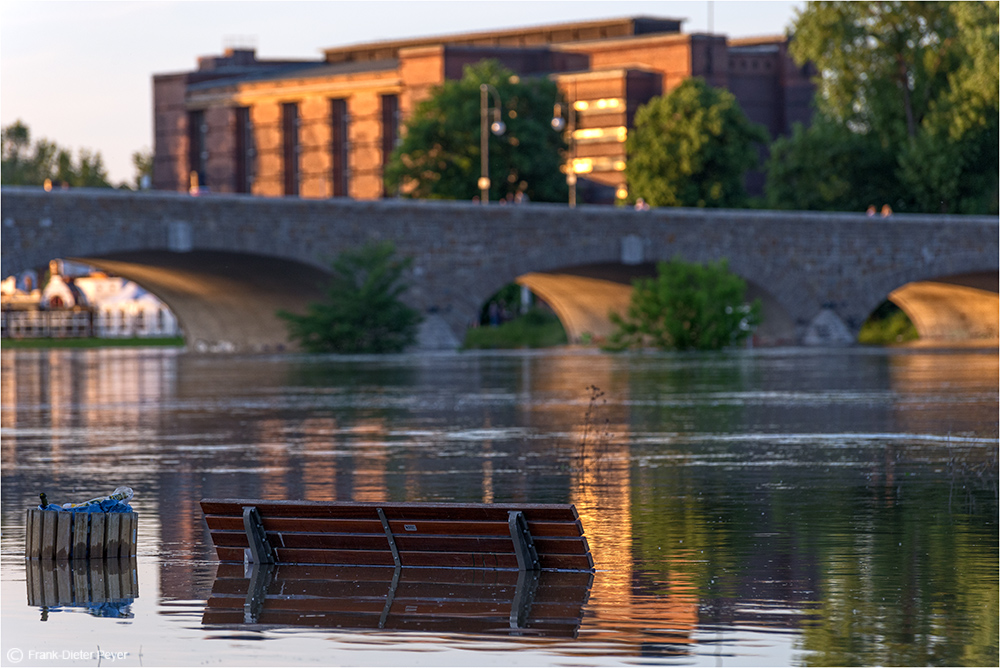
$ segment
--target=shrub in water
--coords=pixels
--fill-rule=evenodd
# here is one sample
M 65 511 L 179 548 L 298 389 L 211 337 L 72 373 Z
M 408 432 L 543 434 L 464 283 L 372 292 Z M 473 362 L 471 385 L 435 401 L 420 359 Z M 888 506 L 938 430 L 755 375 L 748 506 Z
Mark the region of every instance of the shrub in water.
M 676 259 L 658 264 L 656 278 L 635 279 L 630 305 L 624 316 L 616 313 L 608 314 L 617 329 L 610 338 L 607 348 L 620 350 L 625 348 L 650 346 L 667 350 L 715 350 L 737 344 L 746 339 L 760 321 L 760 302 L 745 304 L 746 282 L 729 271 L 726 260 L 705 264 L 689 263 Z
M 398 352 L 415 342 L 417 329 L 421 319 L 419 312 L 402 303 L 399 298 L 408 288 L 400 279 L 412 260 L 393 260 L 394 246 L 389 242 L 368 244 L 358 249 L 342 253 L 332 262 L 332 277 L 326 293 L 326 301 L 310 303 L 305 316 L 279 310 L 278 316 L 287 321 L 291 338 L 309 352 L 366 353 Z

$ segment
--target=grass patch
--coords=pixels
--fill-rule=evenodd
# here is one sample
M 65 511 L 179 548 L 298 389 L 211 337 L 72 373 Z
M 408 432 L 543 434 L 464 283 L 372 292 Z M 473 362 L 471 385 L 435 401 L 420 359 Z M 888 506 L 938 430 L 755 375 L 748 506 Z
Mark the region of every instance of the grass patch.
M 906 314 L 892 303 L 887 301 L 882 304 L 863 325 L 859 333 L 858 342 L 863 344 L 874 345 L 889 345 L 918 340 L 919 336 L 915 327 Z
M 167 346 L 179 347 L 184 345 L 184 337 L 169 337 L 165 338 L 124 338 L 120 339 L 98 338 L 68 338 L 64 339 L 50 338 L 14 339 L 4 338 L 0 344 L 3 349 L 13 349 L 94 348 L 120 347 Z
M 568 342 L 565 331 L 555 314 L 534 307 L 524 315 L 504 323 L 496 327 L 485 326 L 467 330 L 463 348 L 468 349 L 499 349 L 540 348 L 564 345 Z

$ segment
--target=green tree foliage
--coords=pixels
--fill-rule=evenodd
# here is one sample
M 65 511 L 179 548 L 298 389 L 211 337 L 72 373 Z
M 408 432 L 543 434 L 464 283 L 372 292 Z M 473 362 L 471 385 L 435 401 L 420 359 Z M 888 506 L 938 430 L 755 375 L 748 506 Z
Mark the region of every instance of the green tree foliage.
M 74 160 L 72 152 L 46 139 L 39 139 L 32 144 L 30 128 L 19 120 L 2 129 L 2 166 L 0 180 L 4 185 L 43 185 L 47 178 L 54 184 L 64 184 L 75 187 L 111 187 L 101 154 L 84 149 L 80 150 L 78 158 Z
M 851 132 L 848 128 L 818 116 L 807 130 L 797 123 L 791 136 L 778 138 L 771 146 L 767 169 L 766 203 L 769 207 L 778 209 L 863 211 L 869 206 L 889 203 L 890 199 L 885 193 L 895 192 L 896 180 L 894 175 L 895 159 L 891 153 L 868 136 Z
M 651 206 L 738 207 L 748 203 L 743 181 L 745 173 L 756 165 L 758 159 L 754 144 L 767 142 L 768 136 L 763 127 L 749 122 L 732 93 L 711 87 L 698 77 L 687 80 L 668 95 L 655 98 L 637 110 L 633 130 L 629 133 L 626 144 L 628 159 L 626 170 L 632 202 L 641 197 Z
M 630 304 L 624 316 L 617 313 L 608 314 L 617 329 L 609 341 L 609 349 L 650 346 L 666 350 L 717 350 L 743 341 L 760 322 L 760 300 L 745 304 L 746 282 L 728 270 L 728 263 L 724 260 L 703 265 L 675 259 L 657 264 L 657 277 L 635 280 Z
M 555 83 L 545 78 L 519 78 L 493 60 L 465 67 L 463 79 L 446 81 L 418 106 L 412 118 L 405 124 L 402 141 L 391 156 L 385 171 L 386 188 L 405 197 L 428 199 L 470 199 L 479 194 L 477 183 L 480 176 L 480 85 L 485 82 L 494 86 L 500 96 L 501 118 L 508 128 L 500 137 L 489 134 L 490 199 L 495 201 L 520 190 L 536 201 L 566 201 L 566 184 L 560 170 L 563 160 L 559 153 L 567 148 L 562 138 L 551 126 L 553 105 L 560 99 Z
M 998 10 L 997 2 L 812 2 L 797 14 L 790 51 L 797 63 L 813 62 L 818 70 L 815 120 L 813 126 L 775 144 L 768 167 L 767 204 L 777 208 L 860 209 L 870 204 L 890 203 L 897 210 L 936 212 L 984 213 L 997 211 L 999 117 Z
M 404 271 L 410 266 L 412 259 L 394 260 L 394 246 L 388 242 L 366 244 L 360 248 L 340 254 L 332 263 L 332 277 L 327 289 L 325 302 L 310 304 L 304 316 L 280 310 L 277 315 L 287 321 L 291 338 L 309 352 L 364 353 L 381 353 L 398 352 L 415 342 L 417 327 L 422 319 L 419 312 L 403 304 L 399 297 L 408 289 L 401 279 Z
M 142 189 L 144 177 L 152 180 L 153 166 L 153 154 L 151 150 L 133 152 L 132 157 L 132 161 L 135 172 L 134 181 L 132 185 L 133 189 L 138 190 Z

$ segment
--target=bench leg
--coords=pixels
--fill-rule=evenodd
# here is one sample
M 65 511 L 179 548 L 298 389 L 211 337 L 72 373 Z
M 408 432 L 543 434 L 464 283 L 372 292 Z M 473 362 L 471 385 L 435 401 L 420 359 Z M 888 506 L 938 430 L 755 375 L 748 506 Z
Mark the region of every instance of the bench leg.
M 265 564 L 255 563 L 250 566 L 250 574 L 248 590 L 244 605 L 244 624 L 257 624 L 267 597 L 268 589 L 273 579 L 275 567 L 273 564 Z
M 250 554 L 250 562 L 257 564 L 272 564 L 276 561 L 273 547 L 268 542 L 261 518 L 255 506 L 246 506 L 243 510 L 243 522 L 248 541 Z
M 379 629 L 383 629 L 390 613 L 391 608 L 393 604 L 396 591 L 400 580 L 401 573 L 401 569 L 398 565 L 394 570 L 393 578 L 390 585 L 385 606 L 379 620 Z
M 528 621 L 532 604 L 533 604 L 539 581 L 539 572 L 521 570 L 519 574 L 514 597 L 509 618 L 509 628 L 514 629 L 524 628 Z
M 377 512 L 383 527 L 391 551 L 395 566 L 398 570 L 401 566 L 401 561 L 391 528 L 382 508 L 377 508 Z
M 539 563 L 537 553 L 527 523 L 521 511 L 509 511 L 509 529 L 513 541 L 515 553 L 517 558 L 519 570 L 539 570 Z

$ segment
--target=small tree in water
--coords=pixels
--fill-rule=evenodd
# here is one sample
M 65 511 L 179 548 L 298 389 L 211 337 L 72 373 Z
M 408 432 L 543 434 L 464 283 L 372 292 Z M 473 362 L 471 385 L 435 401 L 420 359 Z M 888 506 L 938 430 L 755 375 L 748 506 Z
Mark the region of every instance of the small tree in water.
M 716 350 L 743 342 L 760 320 L 760 302 L 745 304 L 746 282 L 729 271 L 726 260 L 706 264 L 688 263 L 676 259 L 670 262 L 660 262 L 657 267 L 657 277 L 635 280 L 630 304 L 625 315 L 611 312 L 610 317 L 617 329 L 610 338 L 608 348 L 620 350 L 635 347 L 654 347 L 666 350 Z
M 403 304 L 399 298 L 409 287 L 401 282 L 402 273 L 410 266 L 412 259 L 394 260 L 394 245 L 389 242 L 369 243 L 358 249 L 342 253 L 332 263 L 332 278 L 326 292 L 326 301 L 310 303 L 305 316 L 279 310 L 278 315 L 288 322 L 290 337 L 310 352 L 365 353 L 381 353 L 398 352 L 416 341 L 417 328 L 422 318 L 418 311 Z

